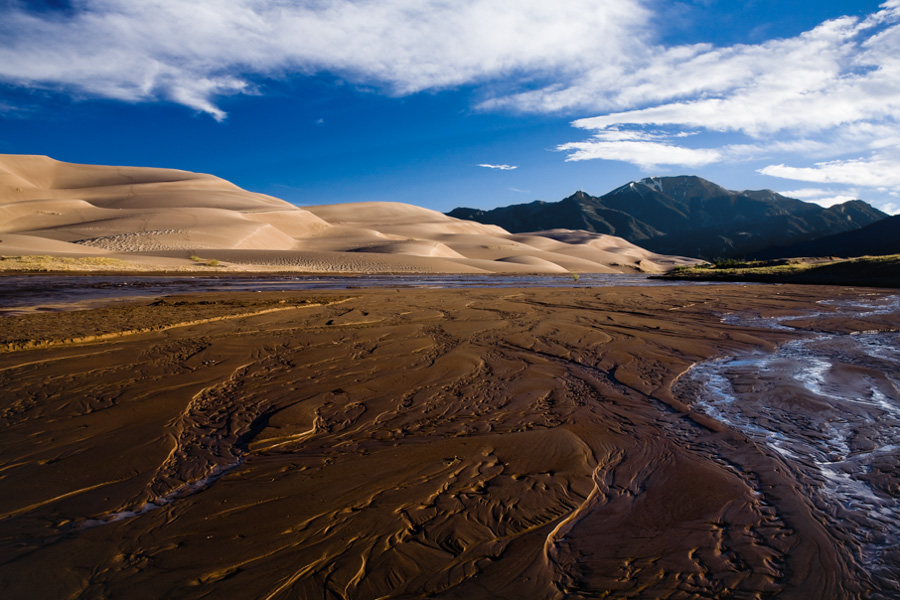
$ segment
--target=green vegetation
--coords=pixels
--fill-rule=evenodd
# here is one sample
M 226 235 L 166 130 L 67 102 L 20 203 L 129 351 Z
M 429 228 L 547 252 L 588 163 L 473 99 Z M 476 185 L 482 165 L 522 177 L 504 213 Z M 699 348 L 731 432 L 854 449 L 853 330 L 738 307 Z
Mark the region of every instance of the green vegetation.
M 711 265 L 704 265 L 705 268 L 724 269 L 730 269 L 745 268 L 756 265 L 753 263 L 749 263 L 746 261 L 733 258 L 716 258 L 712 260 Z
M 573 282 L 578 282 L 580 278 L 580 274 L 576 272 L 573 272 L 570 274 L 573 280 Z
M 43 255 L 0 255 L 0 272 L 38 272 L 42 273 L 65 272 L 146 272 L 169 271 L 193 271 L 207 267 L 221 270 L 229 268 L 216 259 L 205 259 L 194 256 L 190 258 L 198 263 L 198 267 L 188 266 L 180 267 L 162 267 L 152 264 L 148 264 L 104 256 L 65 256 Z
M 687 268 L 677 268 L 660 278 L 732 282 L 743 281 L 752 282 L 789 283 L 868 286 L 900 288 L 900 255 L 871 256 L 848 259 L 828 259 L 807 258 L 744 262 L 734 261 L 742 266 L 720 266 L 715 263 Z
M 189 258 L 193 261 L 201 264 L 204 266 L 213 267 L 217 267 L 221 265 L 220 261 L 216 259 L 205 259 L 195 255 L 191 255 Z
M 0 271 L 32 271 L 37 272 L 70 271 L 117 270 L 125 270 L 134 265 L 128 261 L 106 257 L 70 257 L 46 255 L 23 255 L 21 256 L 0 256 Z

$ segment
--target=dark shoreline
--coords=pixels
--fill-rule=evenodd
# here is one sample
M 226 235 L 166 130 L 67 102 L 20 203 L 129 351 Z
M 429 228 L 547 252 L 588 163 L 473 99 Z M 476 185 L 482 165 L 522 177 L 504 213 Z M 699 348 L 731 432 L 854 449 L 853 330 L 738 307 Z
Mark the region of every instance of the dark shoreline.
M 701 282 L 668 282 L 651 279 L 645 275 L 613 274 L 585 274 L 576 280 L 566 275 L 507 275 L 501 274 L 467 275 L 452 274 L 446 275 L 382 275 L 378 274 L 306 275 L 269 273 L 258 277 L 253 274 L 229 274 L 225 276 L 213 274 L 167 276 L 133 275 L 124 278 L 116 274 L 103 275 L 83 274 L 73 277 L 61 273 L 52 275 L 40 274 L 0 278 L 0 316 L 11 312 L 78 309 L 138 297 L 158 297 L 175 294 L 260 292 L 265 291 L 292 291 L 377 289 L 458 288 L 500 288 L 519 287 L 573 289 L 631 286 L 648 287 L 682 285 L 709 285 Z
M 771 261 L 756 263 L 749 263 L 745 266 L 729 268 L 695 267 L 675 270 L 663 275 L 651 276 L 656 279 L 676 281 L 741 282 L 820 285 L 889 288 L 893 289 L 900 288 L 900 254 L 892 256 L 826 260 L 818 259 L 802 259 L 787 261 Z

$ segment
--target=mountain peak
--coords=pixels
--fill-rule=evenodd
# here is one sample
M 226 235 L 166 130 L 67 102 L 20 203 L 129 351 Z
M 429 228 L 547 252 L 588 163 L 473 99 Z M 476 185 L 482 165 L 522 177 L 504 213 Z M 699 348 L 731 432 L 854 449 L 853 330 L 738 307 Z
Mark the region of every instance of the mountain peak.
M 691 175 L 679 175 L 677 176 L 656 176 L 646 177 L 637 181 L 633 181 L 615 190 L 608 195 L 618 194 L 629 191 L 638 193 L 642 196 L 648 189 L 678 201 L 691 197 L 705 198 L 714 197 L 722 197 L 735 194 L 714 183 L 700 177 Z
M 788 198 L 770 190 L 734 192 L 696 175 L 652 176 L 629 182 L 602 196 L 592 196 L 580 190 L 560 202 L 540 205 L 514 205 L 468 218 L 499 225 L 514 233 L 554 228 L 578 229 L 619 236 L 653 251 L 678 255 L 711 257 L 718 256 L 749 257 L 767 247 L 792 243 L 859 228 L 887 216 L 863 202 L 852 202 L 827 210 L 817 205 Z
M 656 190 L 661 193 L 664 193 L 663 186 L 663 178 L 659 177 L 650 177 L 642 179 L 637 183 L 639 183 Z

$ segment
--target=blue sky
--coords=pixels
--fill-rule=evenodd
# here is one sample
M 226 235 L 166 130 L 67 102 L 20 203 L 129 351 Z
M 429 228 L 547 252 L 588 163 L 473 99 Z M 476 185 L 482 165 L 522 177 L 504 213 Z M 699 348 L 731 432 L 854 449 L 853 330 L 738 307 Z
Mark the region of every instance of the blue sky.
M 771 189 L 823 205 L 859 197 L 889 212 L 900 213 L 900 1 L 651 0 L 231 0 L 0 0 L 0 153 L 44 154 L 69 162 L 167 167 L 212 173 L 244 187 L 302 205 L 371 200 L 405 202 L 445 211 L 461 205 L 486 208 L 536 200 L 556 201 L 580 189 L 597 196 L 631 180 L 652 175 L 697 174 L 731 189 Z

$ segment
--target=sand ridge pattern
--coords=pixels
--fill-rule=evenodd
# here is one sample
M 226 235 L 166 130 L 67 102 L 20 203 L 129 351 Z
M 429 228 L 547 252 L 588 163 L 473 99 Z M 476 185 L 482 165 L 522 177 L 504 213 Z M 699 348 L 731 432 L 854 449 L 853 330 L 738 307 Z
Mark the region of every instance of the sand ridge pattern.
M 803 332 L 761 329 L 721 322 L 722 313 L 798 314 L 823 296 L 852 297 L 854 289 L 747 286 L 580 289 L 354 290 L 352 295 L 318 291 L 303 304 L 297 292 L 179 297 L 185 309 L 203 312 L 206 322 L 97 341 L 0 354 L 0 482 L 0 586 L 6 598 L 598 598 L 859 598 L 869 591 L 858 560 L 806 498 L 798 476 L 752 440 L 689 407 L 671 391 L 678 377 L 700 360 L 750 349 L 770 350 Z M 35 328 L 45 319 L 58 331 L 111 321 L 110 311 L 123 311 L 130 323 L 153 319 L 159 303 L 139 303 L 67 314 L 26 314 Z M 897 325 L 884 316 L 865 324 L 870 329 Z M 296 308 L 253 314 L 287 300 Z M 212 319 L 239 310 L 239 318 Z
M 170 169 L 84 165 L 60 162 L 44 156 L 0 155 L 0 270 L 144 270 L 295 271 L 325 273 L 609 273 L 662 272 L 701 261 L 655 254 L 614 236 L 562 230 L 516 236 L 498 227 L 449 217 L 437 211 L 399 203 L 364 202 L 300 208 L 277 198 L 247 191 L 214 176 Z

